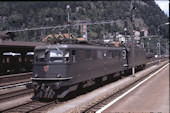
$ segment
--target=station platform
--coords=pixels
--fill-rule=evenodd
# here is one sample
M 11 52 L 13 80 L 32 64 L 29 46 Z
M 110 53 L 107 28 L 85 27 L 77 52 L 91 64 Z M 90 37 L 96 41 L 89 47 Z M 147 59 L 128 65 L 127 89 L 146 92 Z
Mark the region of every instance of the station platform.
M 102 113 L 143 113 L 151 113 L 149 112 L 158 113 L 169 113 L 169 104 L 170 106 L 169 99 L 169 63 L 166 67 L 156 74 L 142 84 L 137 88 L 110 106 L 106 107 L 104 108 L 106 109 L 101 110 L 102 108 L 96 113 L 99 113 L 99 111 Z

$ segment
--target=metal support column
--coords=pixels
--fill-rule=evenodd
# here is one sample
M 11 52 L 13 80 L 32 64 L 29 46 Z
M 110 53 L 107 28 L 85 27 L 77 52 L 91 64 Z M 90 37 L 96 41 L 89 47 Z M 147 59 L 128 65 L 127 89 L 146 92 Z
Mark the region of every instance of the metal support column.
M 135 61 L 134 53 L 135 55 L 134 46 L 134 37 L 133 32 L 134 28 L 133 15 L 134 17 L 133 12 L 133 10 L 136 8 L 133 6 L 133 2 L 135 1 L 131 0 L 130 9 L 130 13 L 131 27 L 131 31 L 132 45 L 132 49 L 131 47 L 132 51 L 132 60 L 133 58 L 132 65 L 132 75 L 135 76 L 135 64 L 134 59 Z

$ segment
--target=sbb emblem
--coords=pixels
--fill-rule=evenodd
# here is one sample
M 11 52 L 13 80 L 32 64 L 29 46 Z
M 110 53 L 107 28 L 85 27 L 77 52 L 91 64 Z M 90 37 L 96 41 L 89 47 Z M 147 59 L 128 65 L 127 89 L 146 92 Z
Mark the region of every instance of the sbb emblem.
M 49 66 L 44 66 L 44 72 L 47 72 L 49 68 Z

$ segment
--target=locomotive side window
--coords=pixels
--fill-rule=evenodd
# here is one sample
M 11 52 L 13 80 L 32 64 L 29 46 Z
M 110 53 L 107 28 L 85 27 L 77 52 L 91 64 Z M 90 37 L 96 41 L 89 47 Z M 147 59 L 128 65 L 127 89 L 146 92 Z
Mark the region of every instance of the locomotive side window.
M 100 50 L 98 50 L 97 53 L 97 57 L 98 59 L 102 59 L 103 57 L 102 51 Z
M 121 51 L 118 51 L 118 58 L 121 58 Z
M 87 57 L 90 57 L 88 50 L 79 50 L 79 56 L 80 60 L 90 59 Z
M 36 51 L 35 60 L 37 62 L 44 62 L 45 60 L 45 52 L 43 51 Z
M 64 54 L 64 58 L 65 62 L 69 62 L 70 61 L 69 56 L 69 50 L 66 50 Z
M 115 53 L 115 58 L 116 58 L 120 57 L 117 55 L 119 54 L 117 50 L 113 53 Z
M 86 59 L 86 52 L 83 50 L 79 50 L 79 59 L 82 60 Z
M 63 50 L 50 50 L 50 62 L 63 62 Z
M 97 59 L 97 52 L 98 51 L 94 50 L 92 52 L 92 59 Z
M 116 59 L 120 58 L 121 54 L 121 52 L 117 50 L 113 51 L 112 52 L 112 58 L 116 58 Z
M 92 57 L 91 50 L 79 50 L 79 59 L 82 60 L 88 60 L 92 59 Z
M 103 51 L 104 58 L 105 57 L 107 57 L 107 51 Z
M 112 52 L 112 58 L 116 57 L 115 56 L 115 52 L 113 50 Z
M 108 58 L 112 58 L 112 51 L 108 51 L 107 54 Z
M 75 63 L 76 61 L 76 50 L 72 50 L 72 62 Z
M 91 50 L 86 50 L 86 59 L 91 59 Z

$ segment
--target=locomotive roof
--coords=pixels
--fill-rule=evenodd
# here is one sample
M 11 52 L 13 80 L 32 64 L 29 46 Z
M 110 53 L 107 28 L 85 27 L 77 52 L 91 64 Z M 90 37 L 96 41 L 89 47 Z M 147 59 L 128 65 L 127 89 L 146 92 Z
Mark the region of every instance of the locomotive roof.
M 54 44 L 56 45 L 51 45 L 39 46 L 35 47 L 36 50 L 43 49 L 56 49 L 56 47 L 66 49 L 71 49 L 69 48 L 74 49 L 112 49 L 119 50 L 123 48 L 121 47 L 115 47 L 111 46 L 113 47 L 105 46 L 103 46 L 99 45 L 101 46 L 97 45 L 90 45 L 76 44 Z

